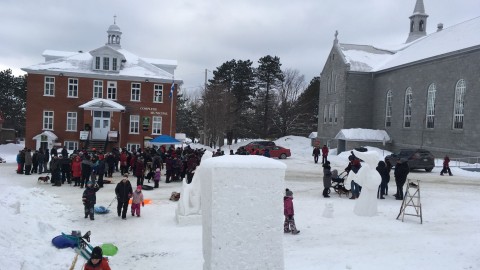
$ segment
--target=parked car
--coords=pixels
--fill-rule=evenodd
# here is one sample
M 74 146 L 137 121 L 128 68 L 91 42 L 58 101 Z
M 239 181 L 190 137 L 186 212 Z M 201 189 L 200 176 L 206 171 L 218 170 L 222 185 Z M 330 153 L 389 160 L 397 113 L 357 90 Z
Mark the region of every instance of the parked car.
M 0 163 L 6 163 L 6 160 L 1 157 L 0 158 Z
M 270 146 L 274 146 L 276 145 L 275 142 L 271 141 L 253 141 L 249 143 L 245 146 L 253 145 L 257 145 Z
M 250 153 L 254 152 L 254 153 L 258 150 L 259 155 L 263 155 L 265 149 L 269 149 L 270 155 L 271 158 L 275 158 L 284 159 L 291 156 L 291 152 L 290 149 L 275 145 L 273 146 L 267 146 L 259 144 L 246 144 L 245 149 Z
M 424 169 L 428 172 L 431 172 L 435 166 L 435 159 L 433 155 L 427 150 L 421 149 L 401 149 L 398 153 L 387 156 L 384 158 L 387 160 L 394 166 L 398 160 L 403 158 L 407 159 L 410 170 L 417 169 Z

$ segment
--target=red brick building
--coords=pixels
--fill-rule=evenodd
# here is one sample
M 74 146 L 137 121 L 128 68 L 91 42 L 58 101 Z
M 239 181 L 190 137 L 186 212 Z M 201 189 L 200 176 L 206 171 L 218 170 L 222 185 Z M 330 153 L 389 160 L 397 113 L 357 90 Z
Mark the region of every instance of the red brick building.
M 43 54 L 45 62 L 22 69 L 28 73 L 27 82 L 26 135 L 25 146 L 32 149 L 59 147 L 67 146 L 69 150 L 91 147 L 106 148 L 107 151 L 113 147 L 126 147 L 130 149 L 143 148 L 148 145 L 149 140 L 163 134 L 175 136 L 176 88 L 184 82 L 174 79 L 174 72 L 178 63 L 173 60 L 167 60 L 142 58 L 121 48 L 121 32 L 117 24 L 112 24 L 108 30 L 107 43 L 103 46 L 88 52 L 69 52 L 46 50 Z

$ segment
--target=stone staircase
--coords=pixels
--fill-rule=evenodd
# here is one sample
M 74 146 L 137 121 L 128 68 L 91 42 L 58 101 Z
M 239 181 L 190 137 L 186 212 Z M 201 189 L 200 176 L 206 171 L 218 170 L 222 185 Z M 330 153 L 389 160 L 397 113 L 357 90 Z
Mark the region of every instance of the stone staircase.
M 89 143 L 89 147 L 88 147 L 91 151 L 94 147 L 97 151 L 106 152 L 104 150 L 105 145 L 105 141 L 103 140 L 91 140 Z

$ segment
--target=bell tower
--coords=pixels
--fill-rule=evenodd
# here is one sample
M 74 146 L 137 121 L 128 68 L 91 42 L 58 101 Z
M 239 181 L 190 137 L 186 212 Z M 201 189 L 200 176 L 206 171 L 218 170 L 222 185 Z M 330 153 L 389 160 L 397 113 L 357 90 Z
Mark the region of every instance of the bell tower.
M 116 24 L 116 14 L 114 17 L 114 24 L 113 24 L 109 27 L 107 31 L 108 35 L 108 40 L 106 45 L 119 48 L 121 47 L 120 43 L 121 39 L 121 35 L 122 33 L 120 29 Z
M 421 37 L 426 36 L 426 32 L 427 20 L 428 15 L 425 12 L 425 10 L 423 0 L 417 0 L 416 3 L 413 14 L 409 17 L 410 19 L 410 30 L 409 35 L 406 41 L 406 43 L 412 42 L 413 41 Z

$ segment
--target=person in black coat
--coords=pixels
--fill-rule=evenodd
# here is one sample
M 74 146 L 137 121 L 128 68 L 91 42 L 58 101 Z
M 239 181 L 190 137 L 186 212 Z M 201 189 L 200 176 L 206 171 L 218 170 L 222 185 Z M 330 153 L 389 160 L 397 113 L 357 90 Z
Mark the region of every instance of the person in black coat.
M 403 191 L 403 187 L 407 179 L 407 176 L 410 170 L 408 164 L 407 160 L 402 158 L 403 159 L 398 159 L 395 168 L 394 172 L 395 180 L 397 187 L 397 193 L 393 196 L 395 196 L 397 200 L 403 200 L 403 195 L 404 197 Z
M 126 215 L 128 208 L 128 202 L 131 197 L 133 193 L 133 190 L 130 182 L 127 178 L 127 175 L 124 175 L 124 177 L 117 185 L 115 189 L 116 196 L 118 204 L 117 205 L 117 213 L 119 217 L 122 216 L 122 219 L 126 219 Z
M 385 194 L 386 196 L 386 192 L 389 180 L 389 171 L 384 161 L 379 161 L 377 166 L 376 169 L 377 170 L 381 177 L 381 183 L 378 190 L 377 194 L 377 198 L 381 199 L 385 199 L 384 196 Z
M 91 217 L 90 218 L 90 220 L 94 220 L 94 206 L 96 202 L 96 193 L 99 189 L 99 186 L 91 181 L 87 181 L 86 188 L 83 193 L 82 197 L 82 201 L 84 205 L 85 218 Z
M 314 163 L 318 163 L 318 161 L 320 153 L 320 148 L 317 146 L 315 146 L 313 150 L 312 155 L 314 158 Z

